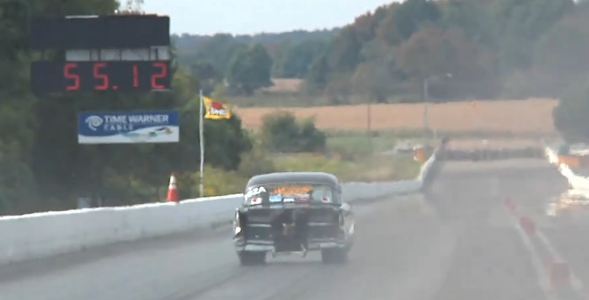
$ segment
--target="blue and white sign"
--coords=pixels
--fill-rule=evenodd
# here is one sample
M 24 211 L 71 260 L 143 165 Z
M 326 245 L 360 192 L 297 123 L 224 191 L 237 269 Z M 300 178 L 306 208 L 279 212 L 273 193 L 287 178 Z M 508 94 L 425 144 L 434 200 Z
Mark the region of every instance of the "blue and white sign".
M 78 116 L 78 142 L 81 144 L 106 144 L 129 143 L 174 143 L 179 142 L 179 113 L 172 111 L 150 111 L 146 112 L 110 112 L 80 113 Z

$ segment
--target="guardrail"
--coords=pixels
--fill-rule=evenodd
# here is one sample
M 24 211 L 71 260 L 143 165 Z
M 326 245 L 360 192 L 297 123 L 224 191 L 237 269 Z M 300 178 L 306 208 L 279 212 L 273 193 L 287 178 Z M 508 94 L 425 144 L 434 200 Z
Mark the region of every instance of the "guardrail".
M 134 206 L 85 209 L 57 212 L 48 212 L 17 216 L 0 217 L 0 264 L 3 264 L 65 253 L 73 252 L 96 246 L 168 235 L 198 228 L 208 228 L 216 224 L 229 223 L 236 208 L 240 206 L 243 200 L 243 193 L 218 197 L 184 200 L 178 204 L 166 203 L 147 204 Z M 436 156 L 435 153 L 423 166 L 417 179 L 408 181 L 373 183 L 347 183 L 342 185 L 345 201 L 353 203 L 365 202 L 391 195 L 412 193 L 420 190 L 429 176 L 430 171 L 435 164 Z

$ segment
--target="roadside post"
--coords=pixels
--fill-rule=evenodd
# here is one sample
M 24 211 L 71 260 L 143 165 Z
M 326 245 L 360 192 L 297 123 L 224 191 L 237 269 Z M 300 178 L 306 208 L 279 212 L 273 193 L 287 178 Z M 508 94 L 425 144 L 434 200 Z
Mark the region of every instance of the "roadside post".
M 204 96 L 202 90 L 199 90 L 199 130 L 200 165 L 199 172 L 199 196 L 203 198 L 205 194 L 204 187 L 204 182 L 205 148 L 204 125 L 204 120 L 228 120 L 232 118 L 232 113 L 229 105 L 223 103 Z
M 441 75 L 435 75 L 427 77 L 423 80 L 423 103 L 424 107 L 423 114 L 423 125 L 426 136 L 427 139 L 431 138 L 435 140 L 437 139 L 437 129 L 433 128 L 432 130 L 430 122 L 430 111 L 429 113 L 430 105 L 430 97 L 429 93 L 430 83 L 433 80 L 444 78 L 450 79 L 453 78 L 453 74 L 449 73 Z
M 200 154 L 199 183 L 199 196 L 204 198 L 204 166 L 205 160 L 204 162 L 205 157 L 204 124 L 203 101 L 204 103 L 202 88 L 199 92 L 199 140 Z

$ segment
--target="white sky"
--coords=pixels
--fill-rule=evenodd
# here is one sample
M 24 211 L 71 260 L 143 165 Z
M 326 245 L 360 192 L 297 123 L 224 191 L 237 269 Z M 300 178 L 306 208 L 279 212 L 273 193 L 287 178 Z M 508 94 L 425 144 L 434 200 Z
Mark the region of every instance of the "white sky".
M 281 32 L 302 29 L 308 30 L 321 29 L 327 29 L 351 23 L 357 16 L 373 10 L 382 5 L 390 3 L 396 0 L 208 0 L 144 0 L 144 10 L 148 13 L 154 13 L 171 16 L 171 29 L 172 33 L 212 34 L 217 33 L 248 34 L 266 32 Z

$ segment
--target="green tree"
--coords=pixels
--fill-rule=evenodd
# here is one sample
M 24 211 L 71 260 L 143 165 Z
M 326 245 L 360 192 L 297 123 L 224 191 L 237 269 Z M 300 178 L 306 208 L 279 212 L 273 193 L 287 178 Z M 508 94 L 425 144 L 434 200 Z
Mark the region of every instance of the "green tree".
M 401 34 L 398 30 L 397 25 L 396 15 L 396 11 L 402 5 L 398 3 L 392 3 L 384 13 L 385 15 L 382 21 L 377 25 L 376 34 L 378 39 L 390 45 L 397 45 L 403 40 Z
M 436 22 L 440 19 L 441 15 L 439 8 L 434 1 L 426 0 L 406 0 L 398 8 L 393 11 L 396 30 L 403 40 L 410 38 L 413 34 L 421 29 L 425 25 Z
M 313 118 L 309 118 L 304 120 L 300 125 L 300 142 L 299 149 L 303 151 L 324 151 L 325 149 L 327 137 L 324 133 L 316 128 Z
M 205 42 L 204 44 L 195 55 L 192 61 L 197 61 L 208 62 L 213 66 L 215 70 L 219 70 L 220 73 L 227 75 L 230 67 L 232 58 L 239 52 L 246 48 L 246 44 L 239 42 L 230 34 L 216 34 Z
M 493 75 L 493 62 L 484 51 L 465 37 L 461 30 L 454 29 L 446 31 L 436 27 L 428 27 L 415 34 L 397 50 L 396 61 L 401 69 L 412 77 L 421 81 L 442 76 L 448 74 L 452 74 L 452 81 L 461 81 L 462 85 L 460 89 L 476 96 L 478 87 L 471 82 L 484 81 Z M 482 92 L 490 92 L 485 87 Z
M 400 46 L 397 51 L 397 61 L 402 70 L 415 78 L 424 79 L 433 76 L 437 76 L 454 72 L 456 68 L 455 64 L 461 59 L 456 51 L 459 46 L 457 40 L 452 40 L 450 36 L 440 28 L 434 27 L 429 27 L 412 36 L 408 41 Z
M 279 69 L 278 73 L 281 77 L 292 78 L 303 78 L 308 74 L 313 62 L 317 60 L 326 50 L 326 42 L 319 40 L 308 40 L 297 45 L 289 47 L 281 63 L 277 68 Z
M 509 71 L 515 68 L 524 68 L 529 67 L 532 61 L 532 52 L 529 48 L 545 33 L 568 12 L 573 8 L 575 4 L 573 0 L 497 0 L 495 4 L 495 12 L 494 16 L 500 39 L 498 41 L 502 65 L 504 71 Z
M 212 63 L 200 61 L 196 61 L 190 65 L 190 74 L 195 78 L 199 79 L 199 86 L 203 91 L 206 95 L 212 93 L 216 85 L 220 84 L 224 76 L 214 67 Z
M 356 91 L 360 92 L 369 96 L 373 100 L 380 102 L 384 102 L 391 91 L 391 87 L 394 83 L 396 81 L 387 64 L 381 63 L 377 61 L 360 64 L 357 69 L 352 80 L 353 85 Z
M 314 92 L 322 90 L 325 88 L 329 79 L 330 68 L 329 68 L 326 55 L 322 55 L 313 62 L 307 75 L 305 79 L 306 89 L 310 92 Z
M 353 71 L 359 61 L 359 57 L 361 49 L 361 44 L 353 27 L 345 27 L 340 33 L 329 47 L 327 57 L 327 62 L 331 70 L 338 72 L 346 72 Z
M 32 119 L 29 114 L 31 100 L 28 98 L 22 98 L 18 95 L 0 92 L 0 170 L 2 170 L 0 177 L 0 216 L 4 213 L 9 213 L 16 214 L 28 211 L 35 206 L 37 187 L 35 179 L 29 166 L 31 159 L 30 153 L 34 135 L 32 128 Z
M 589 9 L 585 10 L 580 10 L 564 18 L 558 23 L 546 34 L 541 38 L 535 48 L 534 61 L 534 67 L 527 76 L 526 81 L 535 81 L 532 87 L 542 94 L 557 97 L 567 90 L 571 85 L 578 84 L 580 78 L 585 78 L 589 73 L 589 58 L 587 54 L 589 51 Z
M 298 122 L 293 114 L 289 112 L 279 112 L 266 115 L 263 119 L 263 123 L 261 131 L 262 139 L 266 147 L 272 151 L 285 153 L 292 152 L 306 152 L 323 151 L 326 143 L 326 138 L 325 134 L 316 128 L 312 119 L 307 119 L 302 122 Z
M 258 44 L 238 52 L 233 58 L 230 66 L 228 80 L 230 87 L 237 91 L 250 95 L 258 88 L 269 86 L 271 85 L 271 71 L 273 62 L 271 58 L 264 47 Z
M 468 1 L 454 0 L 440 3 L 442 15 L 442 22 L 445 28 L 460 28 L 470 40 L 481 45 L 492 47 L 496 46 L 497 32 L 496 34 L 497 27 L 493 18 L 492 4 L 494 0 L 490 1 L 486 0 L 470 0 Z
M 241 120 L 235 114 L 231 120 L 223 121 L 209 121 L 205 122 L 205 144 L 206 146 L 205 153 L 207 161 L 214 166 L 229 170 L 236 170 L 239 166 L 241 162 L 241 155 L 252 148 L 251 142 L 249 138 L 245 133 L 241 126 Z
M 560 102 L 558 107 L 554 111 L 554 119 L 556 128 L 570 141 L 589 141 L 589 122 L 587 122 L 587 115 L 589 111 L 589 78 L 585 77 L 579 84 L 571 88 L 565 95 Z
M 586 118 L 589 113 L 589 59 L 587 55 L 589 48 L 589 20 L 589 2 L 583 1 L 578 4 L 574 13 L 568 15 L 561 20 L 550 30 L 548 34 L 542 37 L 538 45 L 535 55 L 534 72 L 535 86 L 546 94 L 552 92 L 561 98 L 558 107 L 553 111 L 555 126 L 568 141 L 580 141 L 585 142 L 589 141 L 589 123 Z M 526 74 L 527 81 L 531 75 Z
M 354 23 L 351 25 L 354 29 L 357 37 L 359 41 L 363 43 L 371 41 L 376 37 L 379 24 L 386 18 L 387 14 L 388 8 L 383 6 L 376 9 L 374 13 L 370 13 L 370 12 L 355 19 Z

